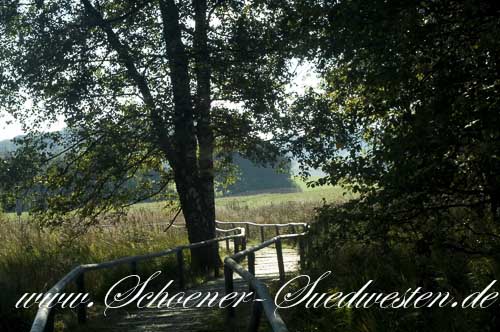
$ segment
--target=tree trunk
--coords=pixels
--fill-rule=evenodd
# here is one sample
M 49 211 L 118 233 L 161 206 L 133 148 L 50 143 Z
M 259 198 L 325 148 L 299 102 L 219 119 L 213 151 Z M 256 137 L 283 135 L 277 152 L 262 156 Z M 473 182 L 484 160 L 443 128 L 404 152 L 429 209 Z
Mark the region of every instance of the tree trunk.
M 192 0 L 195 11 L 195 36 L 194 40 L 196 81 L 197 85 L 196 96 L 192 97 L 189 70 L 189 59 L 182 40 L 179 11 L 174 0 L 159 0 L 160 10 L 163 23 L 163 34 L 169 66 L 169 75 L 172 86 L 174 109 L 174 136 L 169 135 L 169 125 L 164 122 L 162 113 L 149 89 L 147 80 L 137 69 L 129 47 L 121 42 L 109 22 L 105 21 L 100 11 L 95 8 L 89 0 L 82 0 L 87 13 L 94 19 L 97 26 L 101 27 L 106 34 L 111 47 L 117 52 L 120 60 L 126 69 L 128 77 L 135 83 L 151 113 L 151 119 L 158 143 L 173 169 L 178 193 L 188 232 L 190 243 L 211 239 L 216 236 L 215 227 L 214 175 L 213 166 L 214 135 L 211 127 L 210 110 L 210 65 L 207 41 L 207 0 Z M 191 251 L 193 264 L 202 270 L 218 267 L 219 261 L 217 246 L 199 248 Z
M 174 170 L 177 189 L 188 232 L 188 238 L 190 243 L 199 242 L 216 237 L 215 226 L 214 216 L 207 212 L 207 208 L 214 205 L 213 199 L 204 195 L 198 176 L 193 175 L 191 168 L 189 164 L 178 164 Z M 208 271 L 219 266 L 218 251 L 218 246 L 214 245 L 215 246 L 196 248 L 191 250 L 191 258 L 193 266 L 200 271 Z
M 210 114 L 211 106 L 211 96 L 210 81 L 211 77 L 210 64 L 210 55 L 207 40 L 208 27 L 207 16 L 207 0 L 193 0 L 193 5 L 195 13 L 195 28 L 193 46 L 195 50 L 194 55 L 195 62 L 196 86 L 196 94 L 194 107 L 195 115 L 197 122 L 196 132 L 199 146 L 199 175 L 200 191 L 204 201 L 204 210 L 207 218 L 213 221 L 212 223 L 215 233 L 215 205 L 214 182 L 214 164 L 213 160 L 214 148 L 214 137 L 213 130 L 211 126 L 211 118 Z M 218 254 L 218 243 L 213 250 L 217 250 L 212 258 L 213 262 L 218 263 L 220 260 Z
M 213 169 L 213 135 L 210 125 L 210 77 L 206 39 L 206 1 L 194 1 L 196 12 L 196 27 L 195 50 L 200 50 L 201 54 L 196 56 L 197 91 L 193 108 L 190 82 L 188 57 L 181 36 L 178 8 L 173 0 L 160 0 L 160 8 L 163 20 L 164 36 L 167 47 L 167 53 L 172 84 L 175 117 L 174 122 L 174 156 L 169 159 L 173 167 L 176 185 L 187 228 L 190 243 L 204 241 L 215 237 L 215 211 Z M 218 266 L 218 245 L 190 250 L 191 254 L 193 265 L 202 270 L 207 270 Z M 195 128 L 195 118 L 198 122 Z

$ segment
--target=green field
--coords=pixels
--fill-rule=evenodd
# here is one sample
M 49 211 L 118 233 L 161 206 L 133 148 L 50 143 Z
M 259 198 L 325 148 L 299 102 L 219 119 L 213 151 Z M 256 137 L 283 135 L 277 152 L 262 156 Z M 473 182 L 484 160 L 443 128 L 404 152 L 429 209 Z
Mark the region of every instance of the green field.
M 349 192 L 344 195 L 344 190 L 339 187 L 329 186 L 331 185 L 312 188 L 307 186 L 305 182 L 299 179 L 295 179 L 295 181 L 301 190 L 300 192 L 286 193 L 265 193 L 253 195 L 226 197 L 219 198 L 215 201 L 217 206 L 227 206 L 235 203 L 247 205 L 250 207 L 255 207 L 273 204 L 281 204 L 291 202 L 304 202 L 311 203 L 318 202 L 319 205 L 324 198 L 327 202 L 339 202 L 353 197 Z
M 216 198 L 216 207 L 218 211 L 218 218 L 222 218 L 226 217 L 229 211 L 235 212 L 248 209 L 251 210 L 259 210 L 263 208 L 294 206 L 307 206 L 308 209 L 319 206 L 323 204 L 323 200 L 328 203 L 337 203 L 346 201 L 354 197 L 353 193 L 346 192 L 341 187 L 328 185 L 313 187 L 308 186 L 306 183 L 316 178 L 312 178 L 306 181 L 296 176 L 294 179 L 299 191 L 295 192 L 281 193 L 262 193 L 256 194 L 220 197 Z M 131 212 L 141 211 L 145 212 L 160 213 L 166 206 L 165 202 L 149 202 L 145 203 L 140 203 L 136 204 L 131 207 Z M 3 214 L 9 219 L 17 219 L 16 214 L 12 212 Z M 28 213 L 23 213 L 22 219 L 28 219 Z
M 330 203 L 345 201 L 354 197 L 353 193 L 344 193 L 344 189 L 337 186 L 325 185 L 312 188 L 307 185 L 307 181 L 305 181 L 297 177 L 293 179 L 301 191 L 288 193 L 264 193 L 249 195 L 234 196 L 220 197 L 216 199 L 216 206 L 219 208 L 226 208 L 236 206 L 246 206 L 249 208 L 255 208 L 270 205 L 279 205 L 289 203 L 309 203 L 321 205 L 323 200 Z M 165 203 L 159 202 L 152 203 L 140 203 L 133 206 L 133 209 L 158 209 L 163 207 Z

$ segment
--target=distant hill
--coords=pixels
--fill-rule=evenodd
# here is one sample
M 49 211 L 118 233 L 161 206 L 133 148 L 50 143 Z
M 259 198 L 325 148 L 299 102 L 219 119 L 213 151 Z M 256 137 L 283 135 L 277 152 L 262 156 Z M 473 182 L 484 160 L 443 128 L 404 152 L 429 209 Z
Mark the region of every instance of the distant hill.
M 0 155 L 3 155 L 9 152 L 11 152 L 15 150 L 16 149 L 16 145 L 11 141 L 13 140 L 3 140 L 1 141 L 0 142 Z
M 296 159 L 292 159 L 290 169 L 291 167 L 291 174 L 294 175 L 299 175 L 300 173 L 299 164 Z M 309 172 L 311 177 L 322 177 L 326 175 L 326 173 L 325 173 L 319 169 L 310 169 Z
M 251 194 L 267 192 L 293 192 L 302 191 L 297 186 L 291 177 L 291 163 L 286 164 L 285 171 L 280 173 L 275 169 L 271 167 L 264 167 L 255 164 L 249 160 L 244 158 L 237 153 L 233 158 L 233 163 L 239 167 L 239 177 L 235 184 L 229 186 L 226 194 L 231 195 Z
M 244 158 L 237 154 L 235 154 L 232 161 L 239 167 L 238 180 L 232 185 L 230 185 L 224 195 L 235 195 L 250 194 L 268 192 L 293 192 L 300 191 L 291 177 L 294 172 L 292 162 L 287 165 L 288 171 L 284 173 L 278 173 L 277 170 L 271 167 L 263 167 L 255 164 L 249 160 Z M 0 156 L 16 150 L 16 145 L 10 140 L 2 140 L 0 143 Z

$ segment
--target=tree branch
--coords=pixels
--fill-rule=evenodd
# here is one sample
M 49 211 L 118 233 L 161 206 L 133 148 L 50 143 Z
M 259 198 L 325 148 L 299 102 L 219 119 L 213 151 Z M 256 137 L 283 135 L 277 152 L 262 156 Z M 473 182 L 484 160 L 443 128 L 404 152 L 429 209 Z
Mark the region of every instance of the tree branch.
M 126 68 L 129 79 L 135 82 L 141 94 L 146 105 L 150 111 L 151 119 L 156 130 L 159 144 L 167 155 L 173 155 L 173 148 L 167 133 L 166 133 L 160 112 L 157 108 L 153 97 L 150 91 L 146 80 L 144 76 L 140 74 L 135 65 L 134 60 L 128 47 L 122 43 L 117 35 L 113 30 L 109 22 L 105 21 L 101 13 L 91 4 L 89 0 L 81 0 L 89 16 L 95 20 L 95 24 L 101 28 L 106 34 L 109 43 L 113 49 L 117 52 L 119 59 Z

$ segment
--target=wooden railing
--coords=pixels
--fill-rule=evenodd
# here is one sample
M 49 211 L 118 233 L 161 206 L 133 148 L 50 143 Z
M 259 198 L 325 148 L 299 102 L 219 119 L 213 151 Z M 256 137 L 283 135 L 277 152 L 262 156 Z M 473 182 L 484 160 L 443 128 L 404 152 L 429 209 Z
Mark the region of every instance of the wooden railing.
M 184 288 L 184 265 L 183 250 L 190 249 L 212 245 L 217 242 L 233 240 L 235 242 L 234 247 L 238 248 L 240 244 L 245 244 L 245 228 L 239 227 L 229 229 L 216 229 L 220 233 L 226 233 L 235 232 L 235 234 L 223 236 L 208 240 L 191 244 L 184 245 L 158 252 L 142 255 L 125 257 L 110 261 L 94 264 L 86 264 L 77 266 L 56 283 L 52 288 L 48 290 L 45 294 L 50 294 L 51 297 L 58 293 L 60 293 L 71 283 L 75 281 L 78 293 L 85 293 L 85 273 L 90 271 L 106 269 L 126 264 L 130 265 L 132 274 L 137 274 L 137 262 L 170 255 L 176 255 L 177 259 L 179 288 Z M 38 310 L 31 328 L 30 332 L 52 332 L 54 329 L 54 318 L 56 311 L 48 306 L 41 305 Z M 87 317 L 86 308 L 86 304 L 82 304 L 77 307 L 77 318 L 79 324 L 85 324 Z M 217 275 L 219 268 L 215 268 L 214 274 Z
M 302 265 L 304 261 L 304 237 L 307 232 L 308 225 L 303 223 L 285 224 L 261 224 L 241 222 L 229 223 L 233 225 L 240 225 L 245 224 L 247 230 L 246 235 L 249 236 L 250 232 L 249 225 L 259 228 L 262 235 L 264 227 L 274 227 L 277 235 L 270 239 L 264 240 L 259 244 L 250 248 L 239 251 L 235 250 L 234 254 L 225 258 L 224 263 L 224 273 L 226 294 L 234 291 L 233 273 L 238 273 L 248 284 L 250 289 L 254 291 L 256 297 L 263 301 L 253 301 L 253 305 L 248 328 L 248 332 L 257 332 L 259 327 L 263 311 L 271 327 L 274 332 L 288 332 L 286 325 L 279 314 L 267 287 L 264 283 L 255 277 L 255 252 L 270 246 L 274 244 L 276 249 L 280 285 L 285 283 L 285 272 L 282 249 L 282 241 L 289 240 L 298 240 L 299 247 L 300 263 Z M 227 312 L 227 323 L 228 331 L 236 331 L 236 315 L 234 307 L 228 305 Z M 279 233 L 279 228 L 290 228 L 296 231 L 296 227 L 303 227 L 303 232 L 283 235 Z M 248 270 L 245 270 L 238 262 L 247 257 Z
M 291 239 L 299 239 L 299 252 L 302 264 L 304 248 L 302 237 L 307 232 L 307 224 L 303 223 L 273 224 L 260 224 L 249 222 L 226 222 L 216 221 L 217 225 L 231 225 L 230 229 L 216 228 L 217 232 L 225 234 L 233 232 L 236 234 L 223 236 L 200 242 L 180 246 L 162 251 L 143 255 L 125 257 L 110 261 L 100 263 L 79 265 L 73 269 L 61 279 L 50 289 L 44 294 L 53 296 L 61 292 L 70 284 L 74 282 L 78 293 L 86 293 L 85 272 L 107 269 L 121 265 L 129 264 L 132 274 L 137 274 L 137 262 L 170 255 L 176 255 L 177 261 L 179 288 L 185 288 L 184 274 L 184 263 L 183 250 L 209 246 L 222 241 L 226 241 L 226 249 L 230 251 L 229 240 L 233 240 L 234 254 L 225 258 L 224 263 L 224 272 L 226 292 L 232 292 L 234 288 L 233 283 L 233 273 L 235 272 L 241 276 L 255 292 L 258 297 L 264 301 L 254 301 L 249 331 L 257 331 L 263 309 L 274 332 L 287 332 L 286 326 L 278 313 L 265 284 L 255 278 L 255 252 L 275 243 L 277 254 L 277 261 L 279 269 L 279 279 L 282 284 L 285 279 L 285 273 L 281 241 Z M 38 310 L 31 328 L 30 332 L 53 332 L 56 309 L 42 304 Z M 253 227 L 258 228 L 261 242 L 256 246 L 246 249 L 247 239 L 250 235 Z M 82 304 L 77 307 L 77 319 L 79 324 L 85 324 L 87 319 L 86 305 Z M 229 306 L 227 316 L 230 328 L 234 325 L 235 312 L 233 307 Z M 276 236 L 268 240 L 264 238 L 266 228 L 274 228 Z M 247 257 L 248 259 L 248 271 L 237 263 Z M 292 230 L 293 234 L 280 235 L 280 230 L 286 228 Z M 297 227 L 303 227 L 303 232 L 295 233 Z M 218 266 L 214 271 L 214 276 L 218 275 Z

